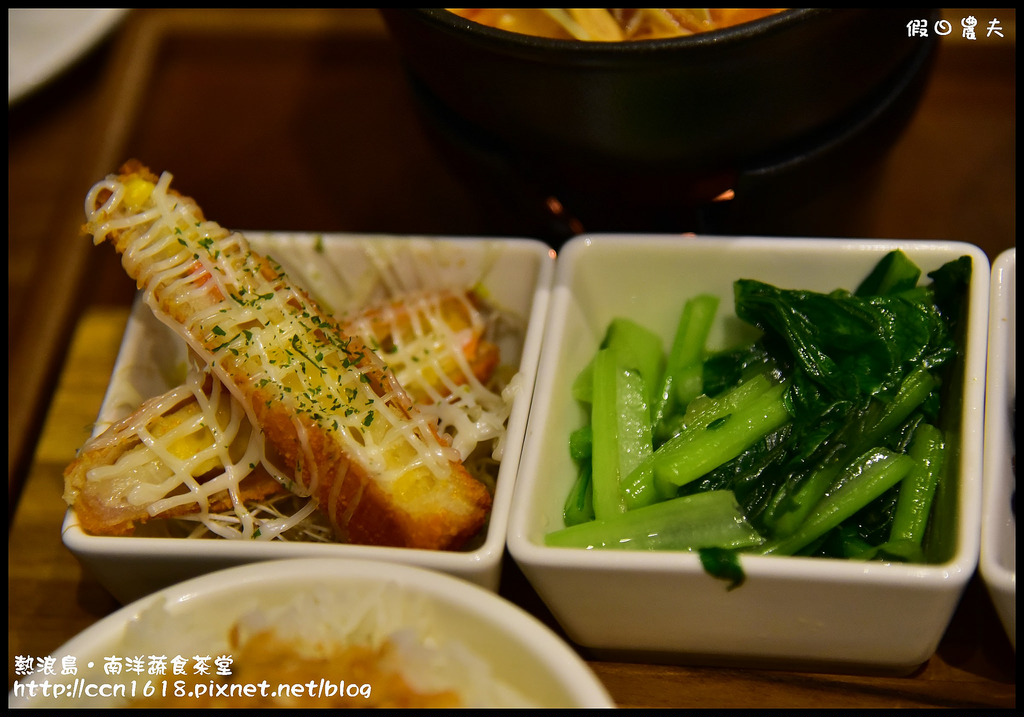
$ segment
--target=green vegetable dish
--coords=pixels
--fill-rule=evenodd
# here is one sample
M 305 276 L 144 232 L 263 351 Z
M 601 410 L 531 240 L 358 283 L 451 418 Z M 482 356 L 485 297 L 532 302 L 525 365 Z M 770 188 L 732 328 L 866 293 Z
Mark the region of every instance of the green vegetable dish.
M 922 283 L 920 267 L 898 249 L 884 256 L 854 292 L 841 288 L 828 293 L 780 288 L 748 278 L 733 282 L 736 317 L 755 329 L 756 340 L 724 351 L 709 352 L 706 340 L 719 312 L 719 297 L 703 294 L 687 300 L 670 344 L 638 322 L 627 318 L 612 319 L 599 349 L 572 384 L 573 397 L 583 405 L 589 420 L 570 436 L 569 450 L 579 473 L 564 508 L 565 527 L 546 535 L 546 545 L 577 548 L 699 551 L 704 569 L 736 586 L 743 581 L 742 554 L 813 556 L 924 563 L 923 540 L 934 518 L 932 508 L 953 450 L 939 413 L 953 379 L 972 263 L 965 255 L 929 273 Z

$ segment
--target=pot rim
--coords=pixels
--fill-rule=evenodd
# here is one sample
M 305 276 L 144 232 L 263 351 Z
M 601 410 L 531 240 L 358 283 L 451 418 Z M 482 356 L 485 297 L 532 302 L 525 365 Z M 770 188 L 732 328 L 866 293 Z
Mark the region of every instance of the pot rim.
M 417 16 L 424 22 L 450 34 L 474 41 L 490 44 L 496 49 L 517 52 L 527 51 L 544 54 L 555 54 L 594 58 L 608 58 L 643 55 L 655 52 L 676 51 L 695 51 L 701 48 L 733 44 L 745 41 L 752 37 L 767 35 L 836 11 L 830 8 L 790 8 L 769 16 L 728 27 L 685 36 L 644 40 L 629 40 L 617 42 L 602 42 L 549 38 L 513 32 L 481 24 L 455 14 L 443 8 L 417 8 L 406 10 L 391 10 L 391 12 L 408 13 Z

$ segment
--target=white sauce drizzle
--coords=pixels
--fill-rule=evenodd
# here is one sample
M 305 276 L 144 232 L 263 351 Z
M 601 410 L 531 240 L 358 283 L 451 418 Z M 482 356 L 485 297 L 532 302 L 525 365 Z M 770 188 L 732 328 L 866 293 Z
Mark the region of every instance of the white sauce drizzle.
M 450 460 L 467 460 L 481 444 L 491 443 L 493 460 L 500 460 L 505 428 L 518 383 L 514 380 L 498 392 L 476 380 L 463 347 L 486 329 L 486 319 L 465 295 L 452 291 L 466 326 L 456 331 L 447 322 L 438 292 L 406 296 L 399 311 L 389 305 L 379 309 L 373 322 L 367 312 L 346 327 L 372 347 L 388 340 L 383 358 L 399 380 L 378 393 L 362 378 L 368 370 L 327 327 L 280 271 L 270 278 L 263 277 L 244 237 L 200 218 L 194 205 L 168 193 L 171 177 L 164 173 L 141 210 L 128 206 L 129 188 L 114 177 L 97 183 L 85 199 L 90 229 L 98 243 L 115 230 L 129 232 L 122 259 L 127 272 L 137 279 L 147 305 L 188 343 L 196 361 L 186 384 L 134 416 L 132 428 L 145 446 L 114 464 L 91 469 L 87 479 L 133 486 L 125 497 L 132 505 L 148 505 L 151 516 L 180 505 L 199 504 L 199 513 L 185 517 L 223 538 L 281 538 L 315 511 L 315 500 L 304 501 L 292 514 L 285 514 L 272 502 L 246 507 L 241 500 L 239 485 L 259 463 L 298 496 L 314 494 L 320 477 L 308 443 L 312 423 L 342 444 L 344 453 L 372 470 L 386 483 L 421 467 L 444 476 Z M 280 469 L 269 460 L 253 401 L 254 388 L 287 405 L 305 457 L 294 472 Z M 178 404 L 191 391 L 201 410 L 189 420 L 158 437 L 149 432 L 147 424 Z M 232 497 L 233 511 L 217 514 L 209 510 L 210 497 L 226 491 Z M 404 415 L 402 385 L 420 398 L 411 420 Z M 174 449 L 188 439 L 201 448 L 185 455 Z M 199 483 L 196 476 L 209 473 L 211 464 L 222 472 Z M 432 440 L 432 426 L 451 442 Z M 335 502 L 341 482 L 337 482 L 328 500 Z M 388 458 L 398 451 L 405 457 L 399 464 Z M 207 382 L 207 370 L 221 380 Z M 332 526 L 344 537 L 345 525 Z M 349 504 L 347 519 L 359 501 Z M 335 504 L 327 512 L 334 522 Z M 213 383 L 209 395 L 203 384 Z

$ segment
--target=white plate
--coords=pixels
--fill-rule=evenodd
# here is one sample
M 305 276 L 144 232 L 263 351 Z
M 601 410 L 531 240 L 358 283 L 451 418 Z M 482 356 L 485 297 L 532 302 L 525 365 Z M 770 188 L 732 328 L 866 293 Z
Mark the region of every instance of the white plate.
M 92 707 L 119 706 L 112 686 L 124 684 L 128 696 L 134 686 L 136 698 L 160 695 L 165 681 L 171 695 L 176 679 L 170 665 L 175 656 L 232 655 L 227 636 L 230 626 L 256 615 L 290 634 L 339 639 L 338 645 L 351 644 L 346 636 L 376 625 L 371 634 L 392 635 L 412 629 L 419 648 L 459 657 L 448 650 L 459 646 L 470 651 L 452 664 L 473 657 L 468 678 L 492 678 L 541 707 L 615 707 L 605 688 L 582 659 L 550 629 L 520 608 L 474 584 L 433 571 L 381 562 L 330 558 L 274 561 L 211 573 L 165 589 L 133 603 L 92 625 L 53 653 L 59 675 L 21 674 L 9 695 L 9 707 Z M 166 655 L 167 673 L 125 670 L 121 675 L 105 674 L 105 657 L 109 656 Z M 50 683 L 51 696 L 30 699 L 25 692 L 32 681 Z M 60 702 L 53 694 L 77 683 L 92 685 L 92 695 L 84 689 Z M 385 689 L 384 683 L 363 682 L 347 675 L 349 681 L 369 686 L 370 690 Z M 310 681 L 333 680 L 327 666 L 322 674 L 309 674 Z M 372 598 L 382 610 L 363 613 Z M 355 625 L 344 616 L 369 614 Z M 63 672 L 73 660 L 76 673 Z M 442 675 L 450 675 L 450 666 L 441 665 Z M 325 622 L 325 614 L 339 617 Z M 414 651 L 410 660 L 422 660 Z
M 128 10 L 123 8 L 53 9 L 8 8 L 9 46 L 9 106 L 65 69 L 90 49 L 119 23 Z

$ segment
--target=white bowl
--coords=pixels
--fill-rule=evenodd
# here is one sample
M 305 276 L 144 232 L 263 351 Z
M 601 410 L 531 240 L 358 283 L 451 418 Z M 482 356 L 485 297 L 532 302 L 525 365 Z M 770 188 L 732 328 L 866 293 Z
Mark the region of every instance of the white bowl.
M 234 567 L 195 578 L 162 590 L 122 608 L 71 639 L 52 655 L 57 667 L 55 675 L 21 674 L 8 697 L 10 707 L 103 707 L 124 705 L 114 689 L 153 705 L 166 689 L 172 695 L 181 676 L 173 673 L 170 665 L 177 655 L 186 658 L 185 676 L 192 673 L 194 655 L 228 656 L 236 668 L 240 666 L 227 640 L 230 626 L 262 621 L 307 640 L 316 635 L 348 646 L 363 633 L 400 637 L 394 631 L 411 629 L 415 648 L 407 653 L 409 662 L 437 665 L 436 661 L 421 659 L 418 649 L 451 661 L 440 663 L 443 676 L 466 659 L 452 650 L 467 649 L 473 661 L 465 676 L 482 678 L 491 688 L 498 684 L 542 707 L 614 707 L 605 688 L 572 648 L 530 614 L 479 586 L 438 572 L 384 562 L 321 558 L 277 561 Z M 333 673 L 325 667 L 321 673 L 304 675 L 323 696 L 348 677 L 347 690 L 382 691 L 387 685 L 353 675 Z M 107 656 L 144 658 L 141 671 L 110 675 L 103 670 Z M 49 696 L 29 697 L 30 684 L 49 681 Z M 165 656 L 166 675 L 153 671 L 149 655 Z M 54 699 L 54 692 L 88 684 L 93 687 L 65 694 L 63 700 Z M 70 657 L 78 670 L 72 674 L 62 673 Z M 356 614 L 369 615 L 354 627 Z M 278 689 L 271 677 L 269 690 Z M 203 678 L 196 687 L 209 684 Z
M 62 531 L 65 545 L 121 603 L 125 603 L 178 581 L 232 565 L 279 558 L 318 557 L 364 558 L 412 564 L 460 576 L 496 591 L 506 538 L 507 520 L 538 360 L 541 335 L 554 268 L 554 256 L 546 244 L 533 240 L 289 234 L 248 232 L 252 246 L 278 260 L 293 279 L 338 312 L 361 305 L 382 293 L 425 288 L 481 288 L 489 301 L 506 315 L 515 329 L 505 333 L 499 342 L 503 364 L 518 368 L 520 384 L 507 424 L 506 444 L 498 472 L 492 510 L 484 538 L 471 549 L 455 552 L 322 543 L 213 539 L 194 540 L 157 537 L 114 537 L 89 535 L 82 530 L 73 508 L 67 512 Z M 180 380 L 185 360 L 185 345 L 140 302 L 136 301 L 96 426 L 97 433 L 130 412 L 146 397 L 162 394 Z
M 1016 520 L 1011 504 L 1015 490 L 1015 444 L 1013 432 L 1015 425 L 1015 307 L 1016 293 L 1015 248 L 998 255 L 992 270 L 985 437 L 985 475 L 983 484 L 982 529 L 979 569 L 1010 640 L 1015 650 L 1015 566 Z
M 833 239 L 598 235 L 576 237 L 559 254 L 534 398 L 509 525 L 510 553 L 572 640 L 605 656 L 727 664 L 808 666 L 841 671 L 905 671 L 923 662 L 933 653 L 976 566 L 979 552 L 983 414 L 989 263 L 981 249 L 963 243 Z M 593 355 L 612 317 L 623 316 L 635 319 L 670 340 L 685 300 L 704 291 L 720 296 L 719 317 L 733 316 L 733 281 L 748 277 L 787 287 L 825 291 L 856 287 L 885 252 L 900 247 L 926 273 L 963 254 L 973 259 L 958 463 L 936 504 L 950 520 L 945 546 L 931 545 L 929 564 L 891 564 L 796 557 L 742 556 L 746 580 L 737 590 L 705 573 L 696 553 L 588 550 L 546 547 L 544 534 L 564 526 L 562 509 L 576 472 L 567 447 L 569 434 L 583 423 L 584 413 L 569 391 L 574 377 Z M 721 348 L 739 322 L 717 321 L 708 343 Z

